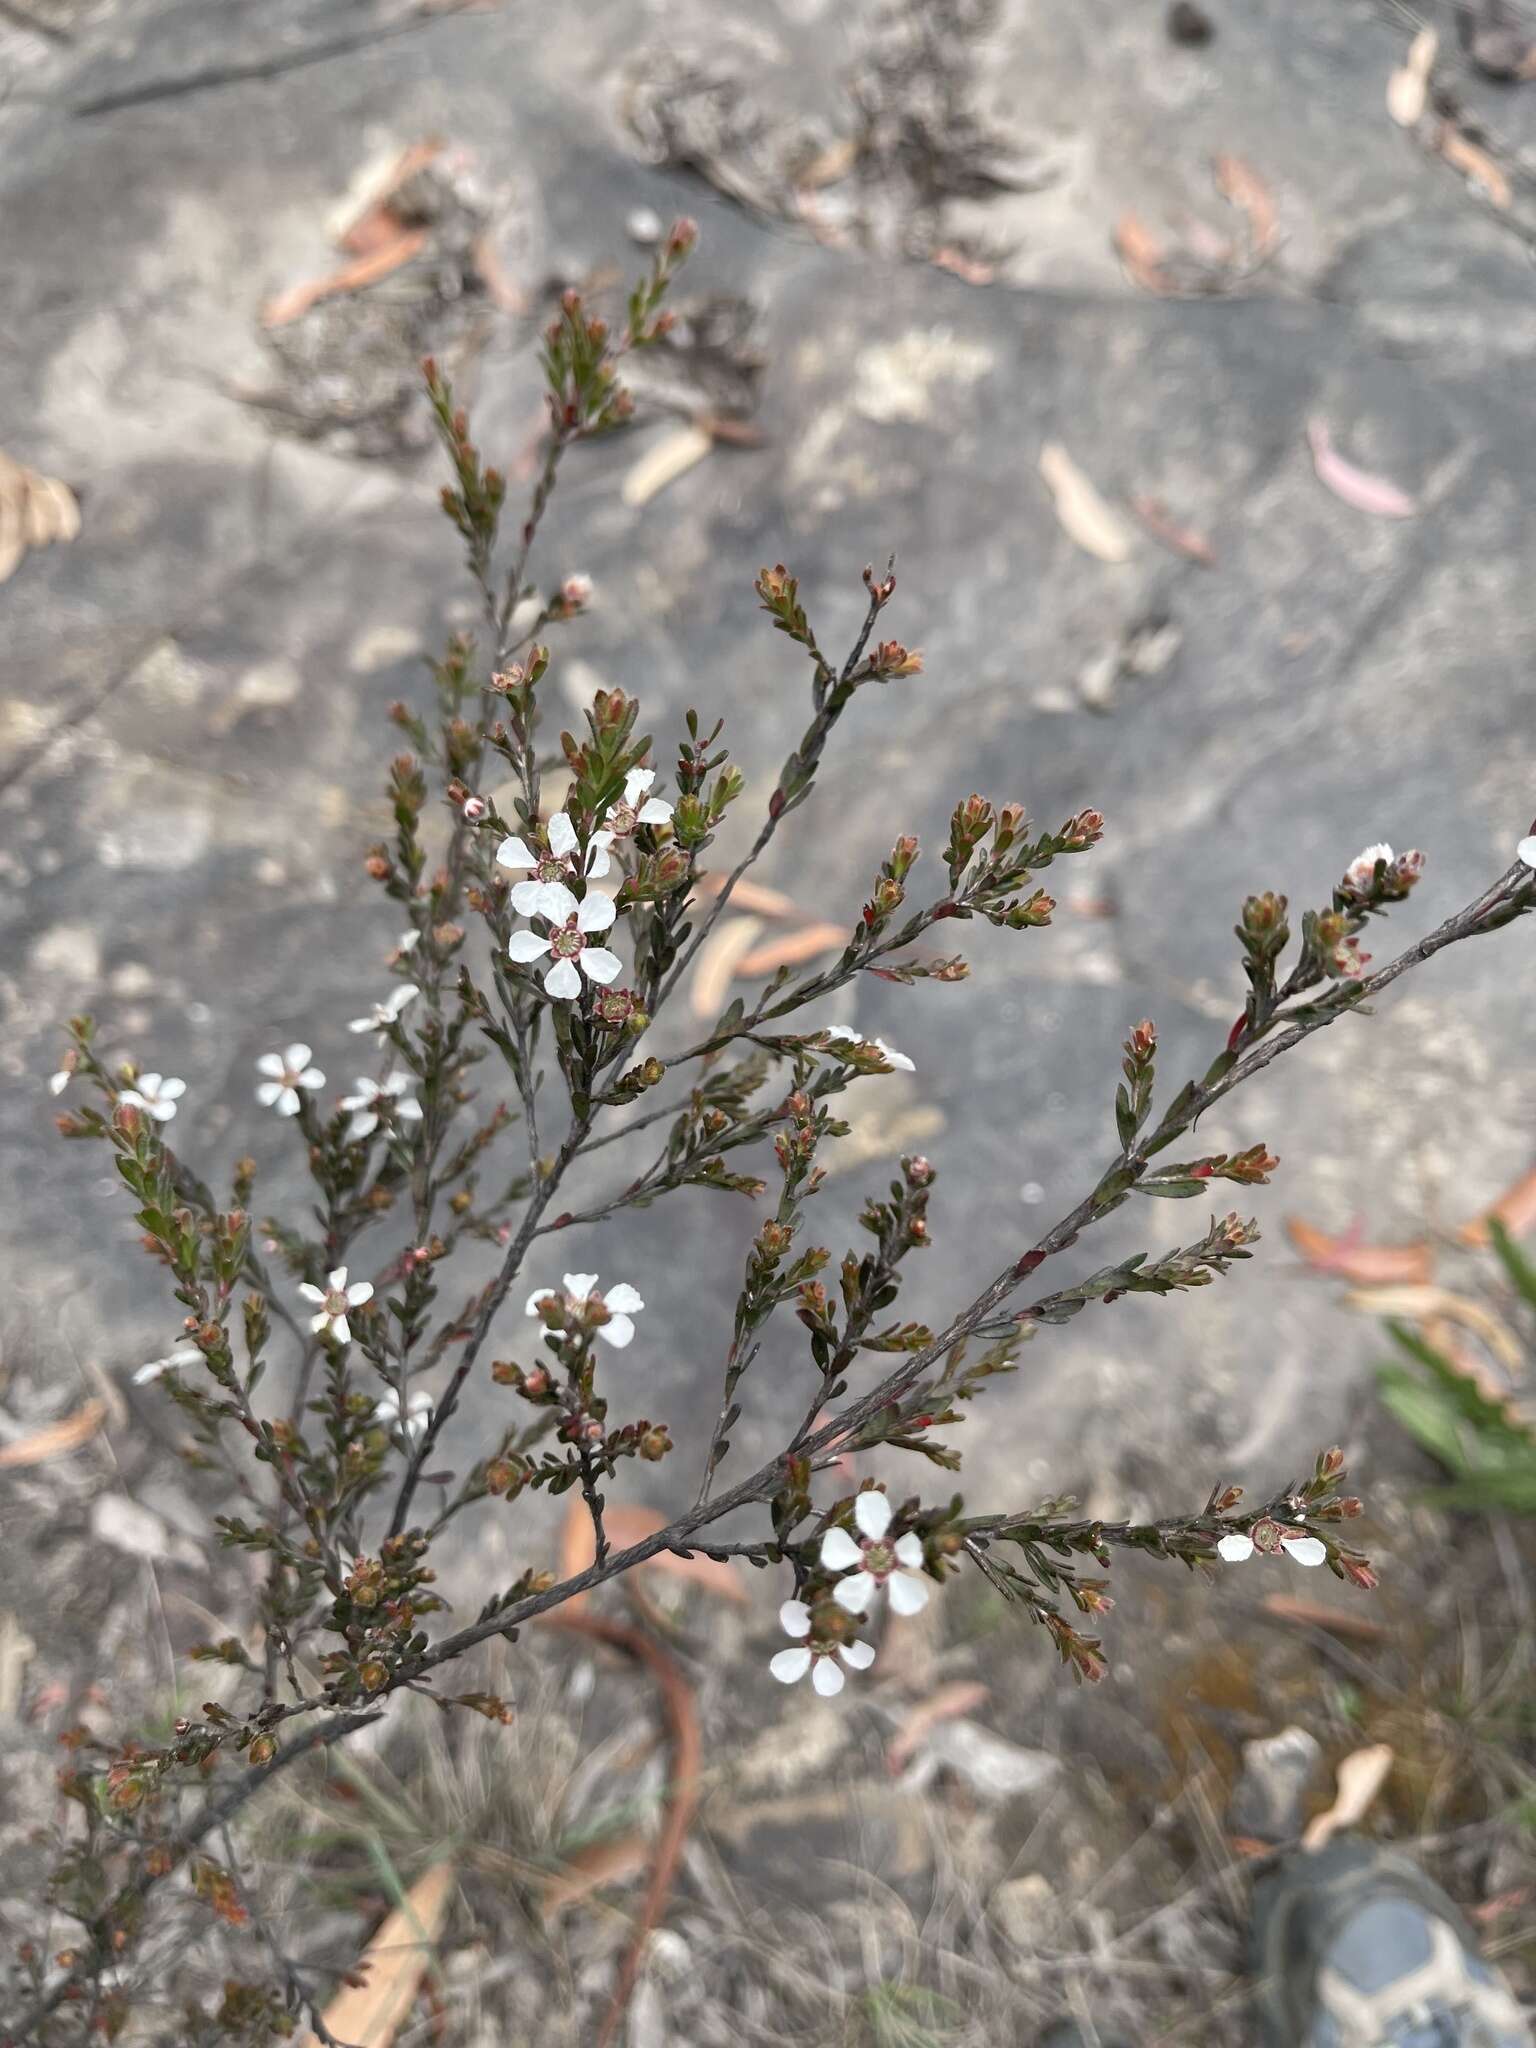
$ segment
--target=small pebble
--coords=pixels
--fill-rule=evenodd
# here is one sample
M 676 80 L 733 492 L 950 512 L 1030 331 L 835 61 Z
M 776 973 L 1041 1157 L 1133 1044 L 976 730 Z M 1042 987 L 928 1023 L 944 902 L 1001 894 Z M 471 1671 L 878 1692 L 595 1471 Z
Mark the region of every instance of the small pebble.
M 1203 47 L 1213 40 L 1216 28 L 1209 16 L 1192 0 L 1175 0 L 1167 15 L 1167 33 L 1174 43 L 1187 47 Z
M 653 209 L 641 207 L 634 210 L 627 217 L 626 230 L 631 240 L 642 246 L 652 246 L 660 240 L 664 230 L 661 218 Z

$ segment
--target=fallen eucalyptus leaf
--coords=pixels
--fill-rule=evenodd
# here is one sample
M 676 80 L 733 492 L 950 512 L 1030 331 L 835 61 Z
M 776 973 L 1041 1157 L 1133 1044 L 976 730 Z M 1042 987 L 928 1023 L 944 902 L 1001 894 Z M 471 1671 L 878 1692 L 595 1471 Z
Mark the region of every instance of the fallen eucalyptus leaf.
M 644 505 L 702 460 L 714 445 L 714 435 L 699 425 L 688 425 L 666 435 L 636 461 L 624 477 L 621 487 L 621 497 L 624 504 L 636 508 Z
M 1389 481 L 1363 470 L 1339 455 L 1333 446 L 1328 428 L 1320 419 L 1308 424 L 1307 436 L 1318 478 L 1335 496 L 1355 509 L 1383 518 L 1403 519 L 1415 516 L 1419 509 L 1417 503 Z
M 1056 514 L 1063 529 L 1077 545 L 1106 563 L 1121 563 L 1131 555 L 1134 538 L 1125 520 L 1109 505 L 1060 443 L 1048 442 L 1041 447 L 1038 469 L 1053 497 Z
M 79 1448 L 99 1431 L 106 1415 L 106 1402 L 93 1396 L 69 1415 L 56 1422 L 0 1448 L 0 1468 L 22 1467 L 44 1462 Z
M 454 1881 L 453 1867 L 445 1862 L 434 1865 L 413 1885 L 400 1906 L 388 1915 L 361 1955 L 356 1969 L 364 1976 L 360 1985 L 344 1987 L 330 2002 L 323 2015 L 326 2032 L 351 2048 L 390 2048 L 408 2018 L 445 1919 Z M 319 2048 L 316 2034 L 306 2031 L 300 2048 Z
M 762 929 L 762 919 L 754 915 L 726 919 L 713 930 L 702 946 L 695 966 L 689 992 L 690 1013 L 701 1021 L 711 1021 L 719 1015 L 725 1003 L 731 982 L 739 961 L 750 951 Z
M 1425 27 L 1416 34 L 1411 42 L 1403 65 L 1392 73 L 1388 81 L 1386 100 L 1388 112 L 1393 121 L 1406 128 L 1414 127 L 1423 115 L 1427 101 L 1428 82 L 1438 50 L 1438 33 L 1431 27 Z
M 1301 1837 L 1303 1847 L 1311 1851 L 1321 1850 L 1339 1831 L 1356 1826 L 1369 1810 L 1386 1781 L 1394 1761 L 1394 1752 L 1390 1745 L 1382 1743 L 1351 1752 L 1339 1764 L 1336 1774 L 1336 1795 L 1332 1805 L 1309 1822 Z

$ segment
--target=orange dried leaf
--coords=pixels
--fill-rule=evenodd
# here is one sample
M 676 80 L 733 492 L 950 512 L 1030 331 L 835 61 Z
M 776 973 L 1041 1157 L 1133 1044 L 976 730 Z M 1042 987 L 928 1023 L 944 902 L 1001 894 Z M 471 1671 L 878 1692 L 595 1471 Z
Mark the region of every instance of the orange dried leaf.
M 1457 1233 L 1461 1242 L 1474 1247 L 1486 1247 L 1491 1241 L 1490 1222 L 1499 1222 L 1511 1237 L 1521 1237 L 1536 1225 L 1536 1167 L 1503 1192 L 1488 1208 L 1461 1226 Z
M 751 950 L 762 928 L 762 920 L 754 915 L 726 919 L 712 931 L 700 950 L 689 989 L 689 1009 L 696 1019 L 707 1022 L 717 1017 L 725 1005 L 731 981 L 741 959 Z
M 1138 520 L 1153 538 L 1172 551 L 1207 568 L 1216 567 L 1216 556 L 1211 543 L 1196 530 L 1177 522 L 1160 499 L 1144 495 L 1131 498 L 1131 508 Z
M 1293 1247 L 1316 1270 L 1331 1273 L 1362 1286 L 1401 1284 L 1428 1284 L 1433 1274 L 1433 1248 L 1425 1241 L 1396 1247 L 1364 1244 L 1359 1224 L 1340 1236 L 1331 1236 L 1295 1216 L 1286 1218 L 1283 1225 Z
M 940 1686 L 930 1695 L 912 1708 L 886 1746 L 887 1767 L 894 1775 L 902 1770 L 934 1726 L 944 1720 L 966 1715 L 987 1702 L 990 1688 L 978 1681 L 954 1681 Z
M 964 251 L 944 244 L 933 251 L 930 260 L 934 266 L 946 271 L 972 286 L 983 287 L 993 283 L 996 274 L 995 266 L 981 259 L 967 255 Z
M 42 1463 L 77 1449 L 97 1433 L 107 1413 L 105 1400 L 93 1396 L 69 1415 L 27 1436 L 0 1447 L 0 1468 L 17 1468 Z
M 584 1846 L 563 1861 L 561 1869 L 542 1881 L 538 1888 L 538 1902 L 546 1924 L 555 1921 L 565 1910 L 606 1886 L 626 1882 L 644 1871 L 650 1859 L 650 1847 L 644 1835 L 635 1830 L 620 1836 Z
M 782 917 L 794 914 L 797 907 L 792 899 L 783 893 L 745 877 L 737 882 L 731 894 L 731 903 L 742 910 L 757 913 L 765 917 Z M 697 886 L 697 893 L 702 900 L 712 901 L 722 893 L 726 878 L 724 874 L 714 873 L 702 877 Z
M 666 1550 L 645 1561 L 640 1570 L 654 1569 L 687 1580 L 704 1590 L 740 1605 L 750 1599 L 733 1560 L 714 1560 L 697 1552 L 686 1558 Z M 595 1540 L 589 1511 L 579 1495 L 571 1494 L 561 1537 L 559 1570 L 562 1579 L 576 1576 L 589 1568 L 595 1560 Z M 609 1505 L 603 1514 L 605 1532 L 613 1549 L 624 1549 L 647 1538 L 666 1525 L 664 1516 L 641 1505 Z M 563 1614 L 584 1606 L 586 1595 L 579 1595 L 564 1604 Z
M 1309 1822 L 1302 1836 L 1303 1847 L 1313 1851 L 1321 1849 L 1338 1831 L 1356 1826 L 1369 1810 L 1389 1775 L 1394 1759 L 1394 1752 L 1389 1745 L 1382 1743 L 1354 1751 L 1341 1760 L 1336 1773 L 1336 1795 L 1332 1806 Z
M 1386 1640 L 1389 1632 L 1383 1625 L 1356 1612 L 1284 1594 L 1271 1594 L 1264 1597 L 1260 1605 L 1264 1612 L 1280 1620 L 1320 1629 L 1336 1636 L 1364 1643 L 1374 1643 Z
M 841 950 L 848 942 L 847 928 L 842 925 L 821 922 L 772 937 L 739 959 L 734 969 L 736 976 L 749 977 L 770 974 L 782 967 L 800 965 L 835 950 Z
M 447 1912 L 454 1881 L 452 1866 L 445 1862 L 434 1865 L 412 1886 L 401 1906 L 389 1914 L 363 1952 L 358 1967 L 363 1982 L 342 1989 L 326 2008 L 323 2025 L 331 2036 L 356 2048 L 390 2048 L 411 2012 Z M 300 2048 L 318 2048 L 317 2036 L 306 2031 Z
M 1149 227 L 1133 212 L 1127 211 L 1117 223 L 1113 235 L 1113 244 L 1127 273 L 1136 284 L 1151 293 L 1166 296 L 1174 287 L 1163 266 L 1165 253 L 1162 243 Z
M 362 289 L 391 274 L 419 253 L 426 241 L 426 229 L 400 229 L 394 239 L 321 278 L 296 286 L 268 301 L 261 312 L 261 325 L 270 329 L 290 323 L 325 298 Z
M 1253 253 L 1257 256 L 1267 255 L 1273 248 L 1277 237 L 1277 214 L 1269 189 L 1257 172 L 1243 158 L 1232 153 L 1219 153 L 1213 160 L 1213 171 L 1217 188 L 1222 197 L 1246 216 Z
M 1498 210 L 1507 211 L 1512 206 L 1513 192 L 1508 176 L 1494 159 L 1449 122 L 1443 122 L 1436 134 L 1434 145 L 1447 163 L 1483 191 L 1489 202 Z
M 1368 1313 L 1427 1323 L 1442 1318 L 1471 1331 L 1507 1371 L 1517 1376 L 1524 1369 L 1524 1350 L 1514 1332 L 1498 1316 L 1477 1301 L 1433 1285 L 1387 1285 L 1356 1290 L 1344 1296 L 1344 1306 Z
M 494 304 L 501 310 L 515 317 L 523 317 L 529 310 L 529 297 L 513 280 L 504 263 L 491 233 L 483 232 L 475 238 L 471 246 L 471 259 L 477 274 Z
M 853 137 L 843 137 L 828 145 L 800 172 L 797 183 L 801 189 L 814 190 L 841 181 L 856 165 L 859 154 L 859 144 Z
M 443 146 L 441 140 L 430 139 L 408 146 L 368 192 L 359 210 L 336 237 L 337 245 L 348 254 L 365 256 L 397 236 L 403 223 L 391 207 L 393 197 L 407 181 L 440 154 Z

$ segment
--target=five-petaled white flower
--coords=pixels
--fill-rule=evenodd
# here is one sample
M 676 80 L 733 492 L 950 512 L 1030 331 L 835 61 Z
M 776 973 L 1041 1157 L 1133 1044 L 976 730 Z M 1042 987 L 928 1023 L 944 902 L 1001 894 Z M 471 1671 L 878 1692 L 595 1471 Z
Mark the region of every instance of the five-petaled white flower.
M 503 840 L 496 853 L 497 865 L 511 872 L 530 871 L 529 877 L 513 886 L 510 899 L 515 912 L 526 917 L 541 916 L 560 923 L 570 912 L 559 905 L 571 899 L 567 883 L 578 874 L 577 858 L 578 836 L 573 822 L 567 812 L 558 812 L 550 819 L 546 832 L 548 851 L 541 854 L 516 835 Z M 584 873 L 591 878 L 602 878 L 610 869 L 608 850 L 615 836 L 611 830 L 594 831 L 588 846 Z
M 342 1099 L 341 1108 L 352 1113 L 346 1134 L 349 1143 L 371 1136 L 384 1118 L 397 1125 L 420 1121 L 424 1114 L 418 1102 L 408 1092 L 413 1085 L 413 1076 L 406 1072 L 396 1072 L 377 1082 L 361 1076 L 356 1081 L 356 1093 Z
M 1528 867 L 1536 869 L 1536 833 L 1519 841 L 1515 850 L 1517 859 Z
M 813 1688 L 822 1697 L 833 1697 L 842 1691 L 845 1680 L 839 1660 L 853 1670 L 866 1670 L 875 1660 L 875 1648 L 859 1639 L 849 1643 L 809 1642 L 812 1625 L 811 1611 L 805 1603 L 791 1598 L 780 1606 L 780 1621 L 787 1635 L 797 1639 L 796 1646 L 779 1652 L 770 1660 L 769 1671 L 780 1683 L 793 1684 L 810 1671 Z
M 161 1358 L 147 1362 L 136 1369 L 132 1375 L 132 1383 L 139 1386 L 151 1383 L 168 1370 L 180 1370 L 200 1362 L 204 1354 L 195 1347 L 184 1346 Z
M 1307 1567 L 1316 1567 L 1326 1562 L 1328 1552 L 1323 1542 L 1302 1529 L 1289 1527 L 1266 1517 L 1253 1524 L 1250 1533 L 1232 1531 L 1221 1537 L 1216 1546 L 1218 1555 L 1227 1563 L 1243 1562 L 1257 1552 L 1268 1555 L 1282 1553 L 1298 1564 Z
M 289 1117 L 296 1115 L 301 1107 L 299 1090 L 316 1090 L 324 1086 L 325 1074 L 311 1064 L 311 1048 L 302 1042 L 295 1042 L 283 1052 L 262 1055 L 256 1060 L 257 1071 L 266 1077 L 256 1087 L 256 1098 L 262 1106 L 275 1107 L 280 1116 Z
M 311 1319 L 311 1332 L 328 1334 L 338 1345 L 348 1345 L 352 1339 L 348 1311 L 369 1301 L 374 1291 L 371 1283 L 364 1281 L 348 1284 L 348 1269 L 343 1265 L 329 1272 L 325 1290 L 308 1282 L 299 1283 L 298 1290 L 301 1296 L 317 1306 L 317 1312 Z
M 646 1305 L 637 1290 L 625 1282 L 598 1293 L 596 1274 L 569 1273 L 562 1276 L 566 1305 L 579 1316 L 588 1303 L 595 1301 L 608 1311 L 607 1320 L 598 1325 L 596 1333 L 617 1348 L 625 1348 L 636 1334 L 632 1317 Z M 543 1288 L 534 1291 L 527 1299 L 526 1315 L 539 1316 L 543 1302 L 559 1297 L 559 1290 Z
M 646 796 L 656 779 L 656 770 L 635 768 L 627 771 L 623 796 L 608 809 L 604 821 L 613 837 L 628 837 L 640 826 L 657 826 L 668 823 L 673 815 L 673 806 L 661 798 Z
M 373 1005 L 369 1014 L 349 1021 L 348 1030 L 355 1034 L 375 1032 L 380 1044 L 386 1043 L 389 1027 L 397 1021 L 404 1010 L 421 992 L 415 984 L 401 984 L 382 1002 Z
M 924 1557 L 921 1539 L 911 1531 L 892 1542 L 886 1540 L 893 1513 L 888 1499 L 882 1492 L 866 1490 L 855 1496 L 853 1511 L 862 1542 L 840 1527 L 830 1528 L 823 1537 L 820 1556 L 823 1569 L 844 1573 L 832 1593 L 837 1604 L 855 1615 L 865 1615 L 881 1587 L 886 1587 L 892 1608 L 898 1615 L 914 1615 L 928 1603 L 929 1587 L 920 1575 Z
M 425 1434 L 430 1424 L 433 1407 L 432 1397 L 423 1390 L 414 1390 L 408 1394 L 403 1433 L 414 1442 Z M 373 1413 L 374 1420 L 392 1431 L 399 1427 L 401 1415 L 398 1392 L 390 1387 L 376 1402 Z
M 1381 861 L 1390 871 L 1396 858 L 1393 849 L 1388 843 L 1377 843 L 1364 848 L 1349 865 L 1345 872 L 1344 880 L 1357 890 L 1368 888 L 1373 881 L 1376 862 Z
M 118 1097 L 119 1104 L 139 1108 L 154 1119 L 163 1122 L 171 1120 L 177 1112 L 177 1100 L 184 1094 L 186 1085 L 182 1079 L 164 1077 L 157 1072 L 140 1074 L 134 1087 L 123 1090 Z
M 555 961 L 543 980 L 546 993 L 553 998 L 571 1000 L 580 993 L 581 983 L 576 964 L 590 980 L 605 985 L 614 981 L 622 970 L 622 960 L 608 949 L 590 944 L 588 935 L 609 929 L 617 917 L 613 900 L 591 892 L 580 902 L 560 883 L 543 884 L 545 907 L 541 912 L 554 927 L 547 938 L 525 930 L 513 934 L 509 942 L 508 955 L 514 963 L 526 965 L 552 953 Z
M 880 1037 L 866 1039 L 863 1034 L 847 1026 L 837 1025 L 824 1028 L 823 1035 L 831 1040 L 864 1044 L 871 1046 L 881 1054 L 891 1068 L 911 1072 L 915 1071 L 915 1063 L 906 1055 L 893 1048 Z

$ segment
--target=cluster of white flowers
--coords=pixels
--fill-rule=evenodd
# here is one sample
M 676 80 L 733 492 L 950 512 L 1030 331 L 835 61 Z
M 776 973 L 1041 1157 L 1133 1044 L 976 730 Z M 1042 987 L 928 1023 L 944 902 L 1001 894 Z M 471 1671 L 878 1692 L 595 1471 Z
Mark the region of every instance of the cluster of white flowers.
M 924 1560 L 922 1540 L 911 1530 L 892 1542 L 888 1540 L 893 1511 L 885 1493 L 868 1489 L 857 1494 L 852 1509 L 858 1537 L 839 1527 L 830 1528 L 822 1538 L 820 1561 L 824 1570 L 842 1574 L 832 1592 L 835 1603 L 853 1616 L 865 1617 L 883 1588 L 895 1613 L 908 1617 L 923 1610 L 931 1594 L 921 1573 Z M 780 1623 L 798 1646 L 778 1652 L 770 1661 L 770 1673 L 782 1683 L 795 1683 L 809 1671 L 815 1691 L 828 1698 L 840 1693 L 845 1682 L 841 1664 L 860 1671 L 874 1663 L 875 1649 L 860 1639 L 849 1642 L 811 1640 L 812 1614 L 805 1602 L 791 1599 L 780 1607 Z
M 569 1273 L 562 1276 L 563 1298 L 569 1309 L 578 1316 L 589 1303 L 596 1302 L 608 1310 L 608 1319 L 598 1326 L 597 1334 L 616 1348 L 627 1347 L 636 1333 L 632 1317 L 646 1306 L 637 1290 L 625 1282 L 598 1293 L 596 1274 Z M 546 1287 L 535 1290 L 528 1298 L 525 1312 L 530 1318 L 539 1316 L 544 1302 L 561 1298 L 561 1291 Z
M 628 772 L 623 796 L 607 809 L 602 826 L 592 834 L 583 857 L 575 823 L 566 811 L 554 814 L 546 830 L 547 851 L 541 852 L 516 835 L 503 840 L 496 853 L 497 865 L 525 877 L 511 888 L 511 906 L 520 916 L 543 919 L 551 928 L 547 936 L 530 931 L 514 932 L 508 944 L 509 959 L 526 966 L 552 955 L 552 963 L 542 981 L 546 995 L 567 1002 L 580 996 L 583 977 L 602 986 L 610 985 L 623 970 L 619 956 L 592 940 L 613 926 L 617 913 L 612 899 L 590 890 L 578 901 L 569 883 L 606 877 L 612 865 L 609 850 L 617 840 L 631 836 L 638 827 L 664 825 L 673 817 L 672 805 L 647 793 L 655 780 L 655 770 L 633 769 Z
M 1303 1567 L 1318 1567 L 1326 1562 L 1327 1550 L 1322 1541 L 1310 1535 L 1303 1529 L 1293 1529 L 1265 1519 L 1254 1525 L 1253 1534 L 1232 1531 L 1218 1540 L 1217 1553 L 1227 1563 L 1243 1562 L 1255 1554 L 1282 1554 Z
M 915 1063 L 908 1056 L 891 1047 L 884 1039 L 877 1037 L 867 1038 L 861 1033 L 849 1027 L 837 1025 L 825 1028 L 822 1035 L 834 1041 L 855 1043 L 872 1047 L 884 1058 L 889 1066 L 900 1071 L 915 1072 Z
M 316 1334 L 328 1334 L 337 1345 L 347 1346 L 352 1339 L 348 1311 L 371 1300 L 374 1292 L 372 1284 L 363 1280 L 349 1284 L 347 1267 L 341 1266 L 329 1272 L 325 1289 L 308 1282 L 299 1282 L 298 1293 L 317 1308 L 311 1319 L 311 1331 Z

